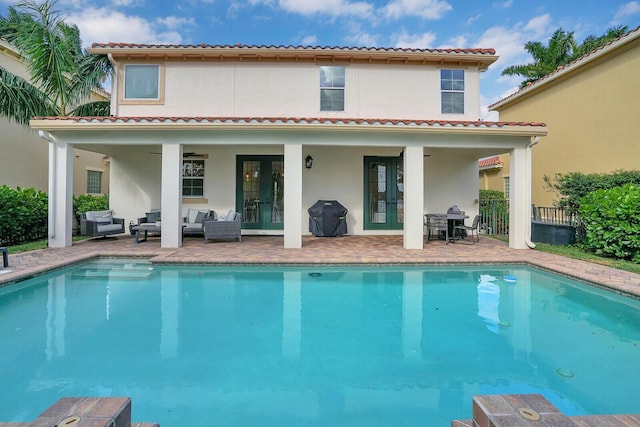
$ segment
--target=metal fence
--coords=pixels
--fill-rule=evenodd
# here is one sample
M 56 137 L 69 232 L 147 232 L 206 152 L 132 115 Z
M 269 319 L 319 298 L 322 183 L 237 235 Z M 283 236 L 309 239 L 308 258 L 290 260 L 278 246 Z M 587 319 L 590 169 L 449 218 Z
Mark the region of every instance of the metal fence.
M 509 236 L 509 199 L 480 199 L 480 231 L 486 234 L 502 236 Z M 579 218 L 574 214 L 570 214 L 563 209 L 554 207 L 544 207 L 532 205 L 532 209 L 531 220 L 543 223 L 574 226 L 579 227 Z
M 480 232 L 485 234 L 503 236 L 508 236 L 509 232 L 509 199 L 480 199 Z
M 532 220 L 535 221 L 552 224 L 578 226 L 579 220 L 577 215 L 568 213 L 564 209 L 553 207 L 543 207 L 532 205 Z

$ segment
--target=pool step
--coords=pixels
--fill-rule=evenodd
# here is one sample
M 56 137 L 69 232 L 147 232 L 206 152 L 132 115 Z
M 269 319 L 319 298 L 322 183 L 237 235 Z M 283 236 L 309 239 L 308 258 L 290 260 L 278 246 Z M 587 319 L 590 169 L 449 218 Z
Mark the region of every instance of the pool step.
M 147 265 L 142 265 L 134 267 L 95 266 L 74 271 L 70 274 L 72 279 L 106 279 L 129 280 L 141 280 L 150 278 L 153 274 L 153 269 Z

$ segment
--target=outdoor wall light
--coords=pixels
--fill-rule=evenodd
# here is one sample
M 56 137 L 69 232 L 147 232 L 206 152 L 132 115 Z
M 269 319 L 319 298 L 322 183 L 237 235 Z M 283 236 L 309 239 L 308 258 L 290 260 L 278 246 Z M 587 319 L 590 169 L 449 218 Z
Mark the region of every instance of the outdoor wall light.
M 309 154 L 305 159 L 305 166 L 307 169 L 311 169 L 313 165 L 313 159 Z

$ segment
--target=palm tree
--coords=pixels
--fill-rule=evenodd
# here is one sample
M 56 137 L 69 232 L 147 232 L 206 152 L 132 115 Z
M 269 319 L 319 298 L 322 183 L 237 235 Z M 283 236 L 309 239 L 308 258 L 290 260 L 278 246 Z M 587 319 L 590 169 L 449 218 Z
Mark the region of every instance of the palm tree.
M 573 32 L 566 32 L 561 28 L 554 32 L 548 43 L 548 46 L 544 46 L 541 42 L 533 41 L 527 42 L 524 47 L 530 53 L 535 62 L 524 65 L 515 65 L 507 67 L 502 71 L 502 75 L 521 75 L 526 78 L 519 86 L 524 87 L 529 83 L 535 81 L 556 70 L 559 66 L 564 65 L 571 61 L 577 47 L 573 36 Z
M 525 44 L 525 49 L 530 53 L 535 62 L 524 65 L 515 65 L 507 67 L 502 71 L 501 75 L 520 75 L 526 78 L 521 82 L 520 87 L 524 87 L 556 70 L 558 67 L 563 66 L 619 37 L 627 32 L 627 26 L 619 26 L 608 29 L 606 33 L 598 37 L 591 35 L 586 38 L 579 46 L 573 36 L 573 32 L 566 32 L 561 28 L 555 31 L 549 40 L 548 47 L 539 42 L 530 41 Z
M 105 55 L 89 55 L 82 47 L 78 28 L 74 25 L 66 24 L 55 9 L 57 0 L 47 1 L 39 5 L 33 0 L 28 0 L 11 7 L 6 17 L 0 16 L 0 37 L 13 44 L 25 59 L 30 77 L 29 81 L 15 75 L 0 67 L 0 115 L 26 126 L 33 116 L 105 115 L 109 115 L 109 101 L 88 102 L 92 90 L 101 88 L 101 84 L 111 71 L 111 66 Z

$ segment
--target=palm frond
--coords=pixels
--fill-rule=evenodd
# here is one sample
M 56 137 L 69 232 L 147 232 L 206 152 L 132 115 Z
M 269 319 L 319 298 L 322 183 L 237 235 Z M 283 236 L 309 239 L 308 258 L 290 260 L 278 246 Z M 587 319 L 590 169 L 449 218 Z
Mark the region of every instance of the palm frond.
M 107 56 L 105 55 L 85 54 L 77 67 L 76 73 L 73 75 L 72 88 L 72 97 L 71 101 L 77 104 L 85 100 L 89 99 L 92 90 L 97 89 L 102 89 L 104 81 L 112 74 L 112 65 Z
M 11 73 L 0 67 L 0 115 L 8 118 L 24 126 L 28 126 L 30 119 L 36 116 L 54 116 L 59 115 L 59 111 L 55 104 L 52 103 L 49 98 L 38 89 L 22 78 Z
M 80 105 L 70 112 L 71 115 L 76 116 L 110 116 L 110 101 L 94 101 L 96 102 L 91 102 Z

